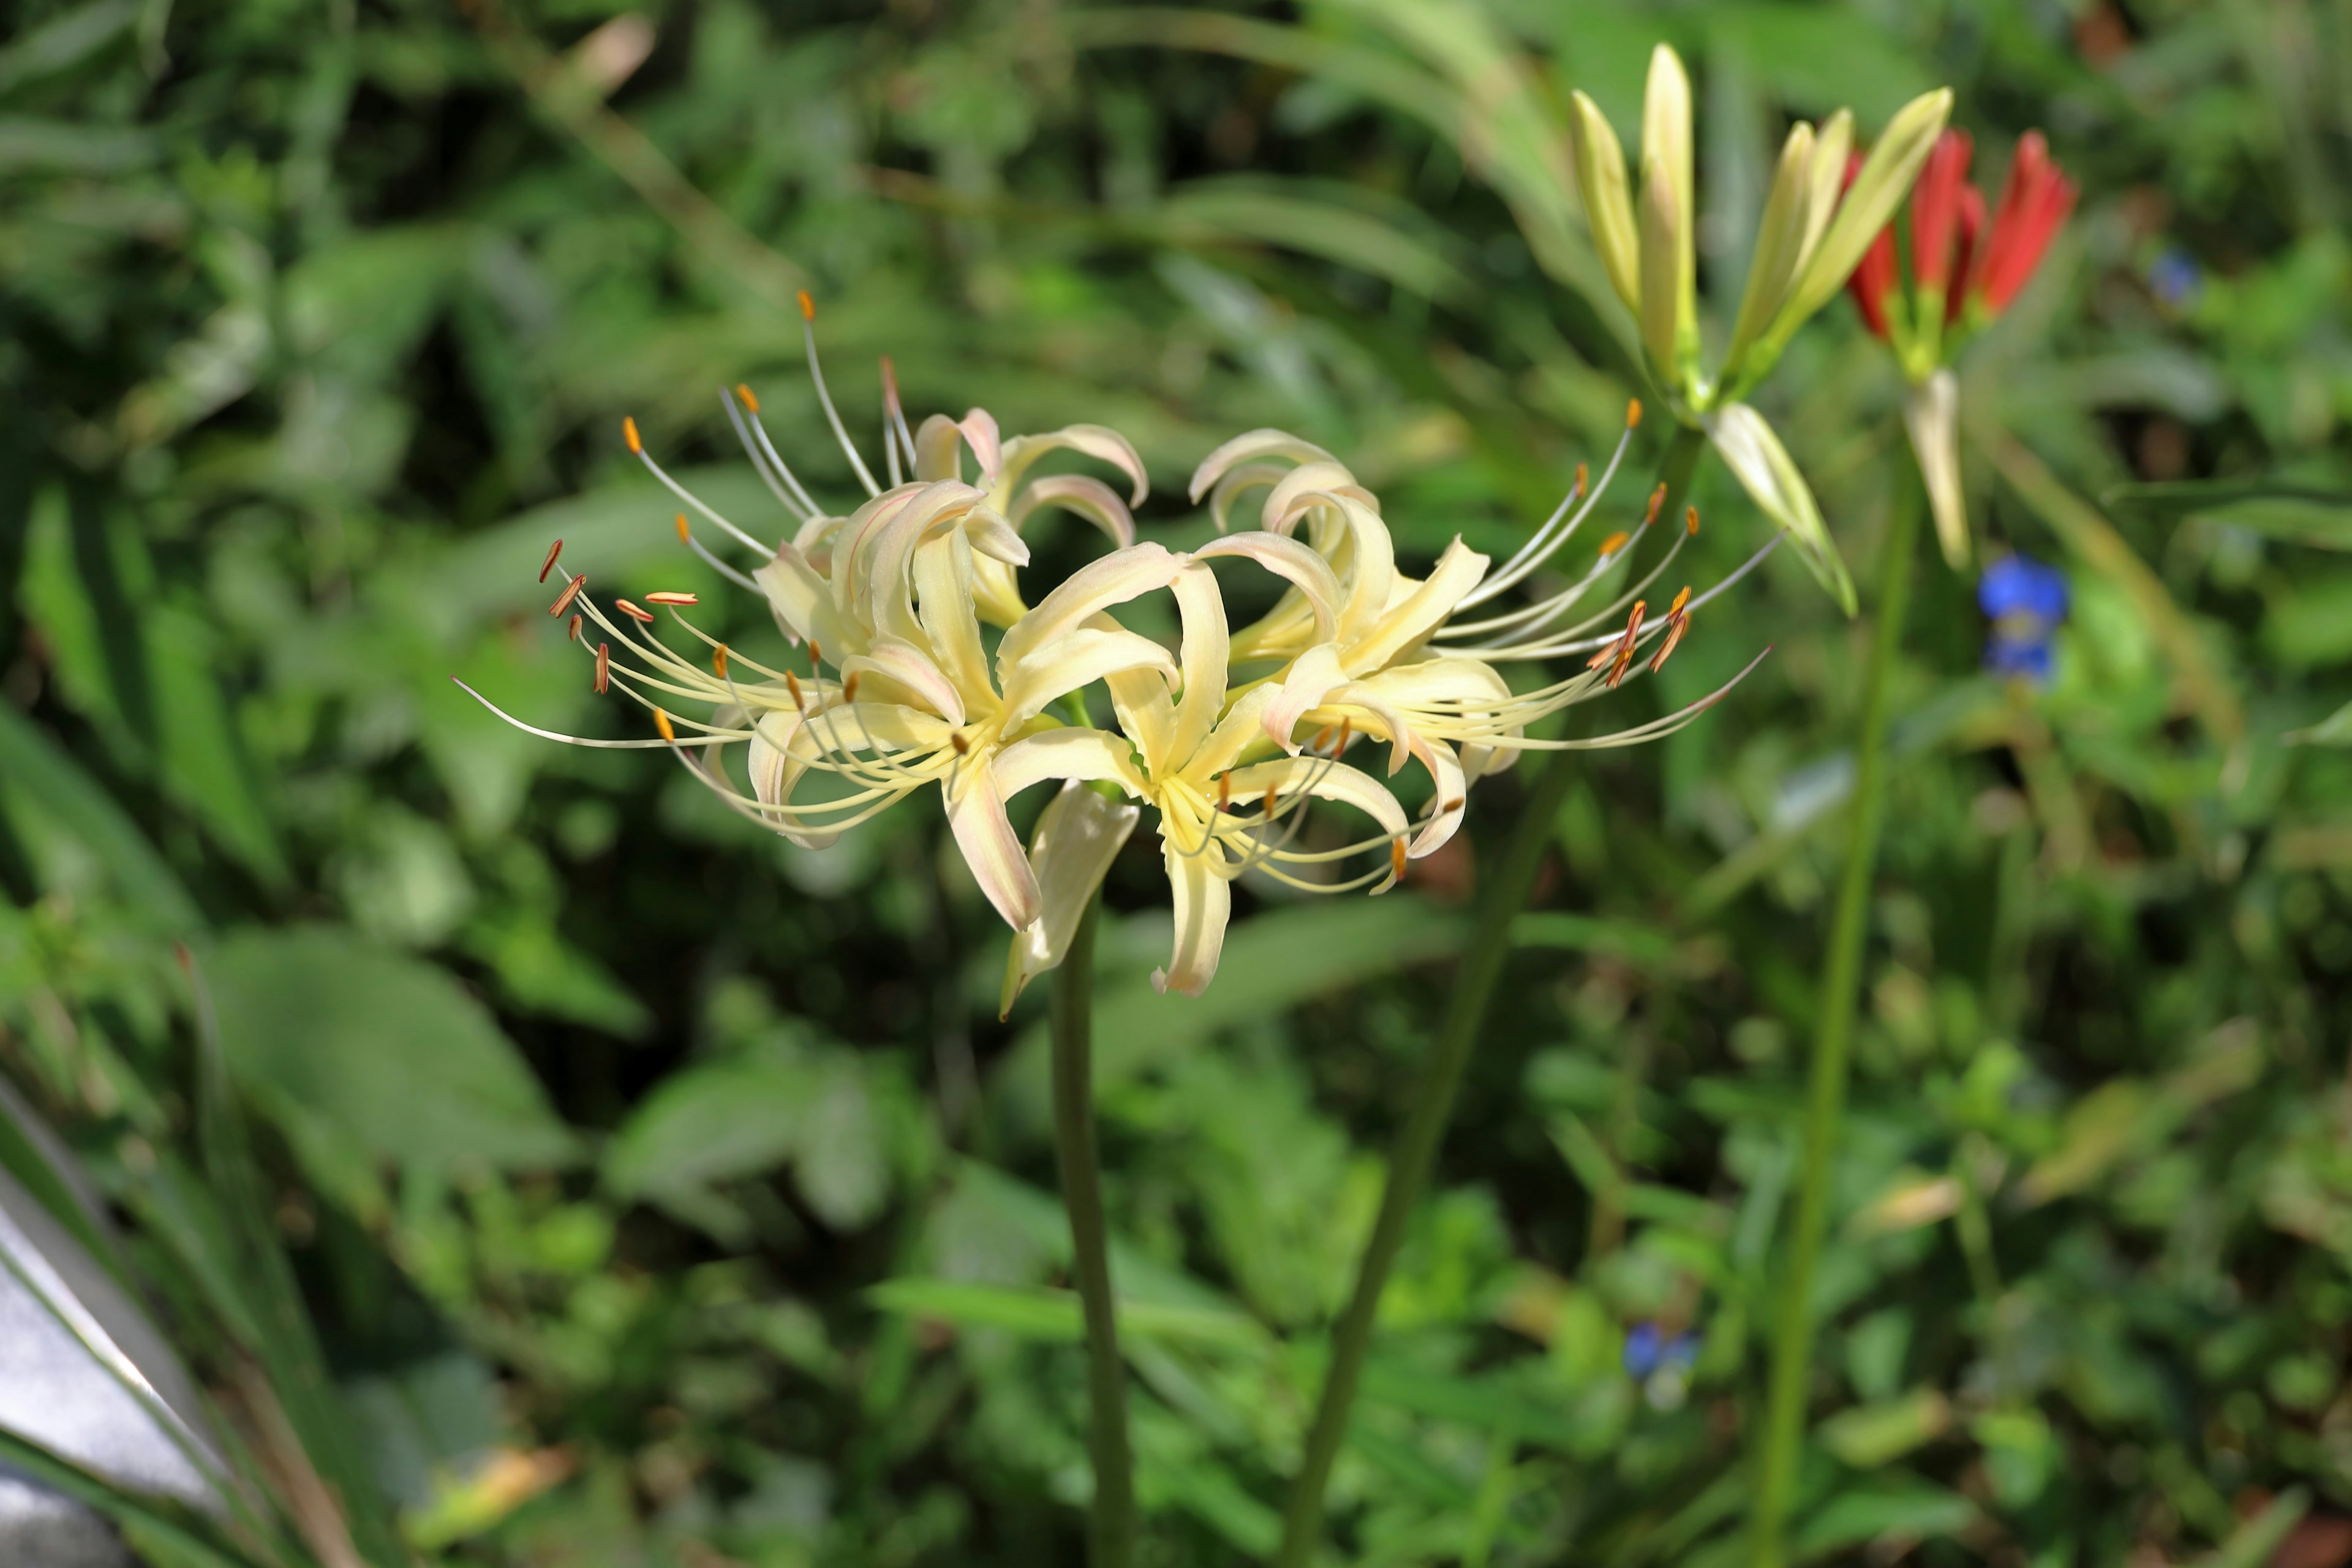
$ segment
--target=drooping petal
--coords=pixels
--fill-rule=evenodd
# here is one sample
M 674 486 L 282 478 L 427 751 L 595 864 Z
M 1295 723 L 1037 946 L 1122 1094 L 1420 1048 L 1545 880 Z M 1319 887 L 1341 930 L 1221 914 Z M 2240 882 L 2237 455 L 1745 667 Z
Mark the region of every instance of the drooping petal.
M 1000 471 L 1003 456 L 1001 434 L 995 419 L 985 409 L 974 407 L 955 426 L 972 450 L 979 467 L 982 488 L 992 486 Z
M 968 713 L 992 704 L 996 695 L 991 681 L 974 601 L 972 552 L 968 537 L 959 529 L 922 544 L 917 552 L 913 569 L 918 616 L 935 661 L 955 687 Z
M 943 415 L 934 414 L 925 418 L 916 434 L 916 478 L 927 481 L 960 478 L 962 432 L 957 424 Z
M 1108 554 L 1082 566 L 1006 632 L 999 646 L 997 662 L 1000 674 L 1084 624 L 1088 617 L 1110 606 L 1168 585 L 1186 562 L 1156 542 L 1143 542 Z
M 1230 469 L 1262 458 L 1283 458 L 1300 464 L 1336 461 L 1328 452 L 1315 445 L 1282 430 L 1268 427 L 1253 430 L 1226 441 L 1206 457 L 1195 470 L 1189 486 L 1189 500 L 1197 504 L 1208 489 Z
M 1408 858 L 1423 858 L 1449 842 L 1460 827 L 1466 812 L 1467 780 L 1463 766 L 1451 747 L 1444 742 L 1416 737 L 1412 753 L 1428 770 L 1433 780 L 1434 811 L 1408 847 Z
M 1153 972 L 1152 984 L 1162 994 L 1172 989 L 1186 995 L 1200 995 L 1215 974 L 1230 915 L 1231 893 L 1229 883 L 1211 868 L 1213 857 L 1222 863 L 1223 849 L 1213 846 L 1198 857 L 1188 857 L 1163 837 L 1163 858 L 1171 885 L 1175 935 L 1170 964 Z
M 1378 498 L 1357 480 L 1351 472 L 1337 461 L 1326 460 L 1305 464 L 1286 475 L 1273 489 L 1262 506 L 1261 525 L 1269 531 L 1287 532 L 1297 518 L 1314 508 L 1339 505 L 1344 498 L 1377 513 Z
M 1149 494 L 1149 481 L 1142 461 L 1130 442 L 1117 431 L 1099 425 L 1079 424 L 1045 433 L 1018 437 L 1004 444 L 1001 475 L 1003 483 L 1013 483 L 1039 458 L 1057 448 L 1076 451 L 1118 468 L 1131 481 L 1129 505 L 1140 505 Z
M 1436 630 L 1485 576 L 1490 558 L 1467 547 L 1457 535 L 1442 554 L 1427 579 L 1381 614 L 1370 627 L 1346 648 L 1346 664 L 1351 672 L 1369 675 L 1410 652 Z
M 1086 782 L 1103 781 L 1115 783 L 1133 795 L 1145 794 L 1145 782 L 1134 767 L 1130 746 L 1125 738 L 1090 728 L 1074 726 L 1034 734 L 1002 749 L 991 763 L 1001 795 L 1007 800 L 1046 779 Z
M 1042 900 L 1039 887 L 1020 842 L 1010 823 L 995 770 L 985 762 L 974 762 L 961 770 L 951 791 L 943 786 L 949 826 L 983 893 L 1009 925 L 1019 931 L 1039 917 Z
M 1177 574 L 1170 585 L 1177 601 L 1182 629 L 1181 647 L 1181 686 L 1170 747 L 1174 756 L 1189 756 L 1210 733 L 1225 704 L 1231 641 L 1223 600 L 1214 578 L 1206 566 L 1192 563 Z
M 839 666 L 845 678 L 853 673 L 877 675 L 912 696 L 916 701 L 956 727 L 965 723 L 966 712 L 961 693 L 926 652 L 898 638 L 878 638 L 869 653 L 845 658 Z M 869 695 L 885 700 L 887 693 L 877 689 Z
M 1220 535 L 1232 531 L 1231 512 L 1236 499 L 1255 489 L 1271 489 L 1291 470 L 1291 465 L 1268 461 L 1246 464 L 1236 468 L 1223 475 L 1216 482 L 1211 494 L 1210 503 L 1213 527 Z
M 1151 639 L 1126 630 L 1080 627 L 1004 672 L 1003 731 L 1009 733 L 1062 697 L 1118 672 L 1152 672 L 1168 685 L 1178 679 L 1178 664 L 1160 645 Z
M 1368 774 L 1349 765 L 1309 755 L 1277 759 L 1237 769 L 1230 775 L 1235 798 L 1256 798 L 1272 787 L 1279 797 L 1304 793 L 1319 798 L 1350 805 L 1370 816 L 1385 833 L 1401 839 L 1409 833 L 1409 819 L 1388 788 Z
M 1017 996 L 1036 975 L 1058 967 L 1065 958 L 1077 925 L 1113 861 L 1139 821 L 1140 807 L 1131 803 L 1110 800 L 1073 780 L 1046 805 L 1033 834 L 1029 859 L 1041 893 L 1042 911 L 1038 920 L 1014 935 L 1000 999 L 1000 1020 L 1007 1016 Z
M 1287 581 L 1314 617 L 1316 643 L 1328 641 L 1336 634 L 1340 590 L 1336 575 L 1321 554 L 1295 539 L 1260 531 L 1218 538 L 1193 552 L 1195 559 L 1232 556 L 1246 557 Z
M 1035 510 L 1046 506 L 1059 508 L 1095 524 L 1119 548 L 1135 542 L 1135 524 L 1127 505 L 1105 483 L 1087 475 L 1048 475 L 1031 482 L 1021 489 L 1007 515 L 1010 524 L 1018 531 Z
M 1297 753 L 1300 745 L 1294 733 L 1303 714 L 1320 705 L 1328 692 L 1348 679 L 1335 644 L 1319 644 L 1299 656 L 1280 680 L 1275 696 L 1263 704 L 1261 720 L 1265 735 L 1288 752 Z
M 834 605 L 827 584 L 797 547 L 786 543 L 770 562 L 753 570 L 752 578 L 759 584 L 780 626 L 797 643 L 817 638 L 821 644 L 845 648 L 852 640 Z

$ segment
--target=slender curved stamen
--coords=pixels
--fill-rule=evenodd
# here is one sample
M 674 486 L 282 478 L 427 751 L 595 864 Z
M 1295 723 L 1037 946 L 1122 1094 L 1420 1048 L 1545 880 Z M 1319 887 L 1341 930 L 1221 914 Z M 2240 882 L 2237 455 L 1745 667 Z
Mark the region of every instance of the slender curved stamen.
M 756 582 L 741 572 L 721 561 L 694 536 L 683 512 L 677 515 L 677 531 L 681 541 L 707 565 L 737 585 L 755 594 L 762 592 Z
M 730 392 L 722 386 L 721 395 L 740 440 L 772 489 L 804 522 L 824 515 L 823 511 L 768 437 L 760 417 L 759 402 L 747 384 L 740 384 Z M 778 481 L 792 493 L 787 498 L 778 488 Z
M 764 558 L 772 555 L 772 550 L 704 502 L 668 475 L 645 448 L 632 419 L 625 422 L 625 431 L 632 454 L 674 495 Z
M 1752 571 L 1778 547 L 1786 535 L 1776 532 L 1772 538 L 1720 582 L 1691 600 L 1685 608 L 1695 612 L 1727 592 Z M 1590 651 L 1614 638 L 1609 636 L 1577 640 L 1526 646 L 1512 650 L 1512 657 L 1522 658 L 1543 658 Z
M 1613 599 L 1574 625 L 1551 630 L 1542 640 L 1551 641 L 1575 637 L 1598 625 L 1612 620 L 1638 599 L 1666 572 L 1689 535 L 1679 534 L 1667 552 L 1636 581 L 1624 586 Z M 1490 658 L 1518 658 L 1528 657 L 1522 650 L 1525 646 L 1499 638 L 1477 645 L 1475 651 Z M 1523 632 L 1523 636 L 1537 629 L 1531 627 Z
M 610 740 L 573 736 L 531 725 L 505 711 L 461 679 L 452 675 L 453 682 L 492 713 L 517 730 L 546 740 L 586 748 L 624 750 L 661 748 L 672 743 L 658 740 Z M 749 738 L 749 733 L 713 732 L 676 742 L 677 745 L 725 745 L 735 740 Z
M 814 309 L 813 300 L 806 290 L 801 290 L 798 297 L 803 316 L 805 349 L 813 382 L 822 407 L 842 449 L 848 458 L 869 497 L 879 494 L 880 489 L 847 434 L 843 421 L 831 397 L 821 369 L 814 330 Z
M 1505 591 L 1538 568 L 1566 542 L 1600 502 L 1617 473 L 1640 420 L 1641 405 L 1637 400 L 1631 405 L 1627 422 L 1616 447 L 1599 480 L 1556 536 L 1547 537 L 1579 497 L 1573 489 L 1549 521 L 1501 569 L 1463 598 L 1461 608 L 1474 608 Z
M 880 362 L 886 405 L 886 447 L 895 442 L 903 451 L 906 471 L 911 473 L 917 466 L 918 458 L 913 437 L 905 416 L 896 379 L 894 364 L 889 355 L 882 355 Z M 894 453 L 894 473 L 898 472 Z

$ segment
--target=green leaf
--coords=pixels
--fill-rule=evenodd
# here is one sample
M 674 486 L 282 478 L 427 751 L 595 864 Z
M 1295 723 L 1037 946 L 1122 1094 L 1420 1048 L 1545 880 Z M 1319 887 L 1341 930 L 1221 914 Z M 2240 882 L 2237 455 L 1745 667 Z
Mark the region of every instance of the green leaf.
M 0 808 L 21 838 L 38 845 L 49 833 L 60 834 L 83 849 L 132 921 L 161 935 L 191 934 L 202 928 L 202 916 L 176 877 L 136 826 L 73 759 L 11 706 L 0 702 Z
M 2105 505 L 2164 520 L 2203 519 L 2249 530 L 2275 539 L 2332 550 L 2352 550 L 2352 493 L 2273 479 L 2179 481 L 2119 485 L 2102 492 Z
M 1874 1469 L 1894 1461 L 1943 1435 L 1951 1424 L 1950 1402 L 1933 1388 L 1920 1388 L 1899 1399 L 1843 1410 L 1821 1424 L 1820 1442 L 1843 1462 L 1857 1469 Z
M 131 1489 L 0 1427 L 0 1463 L 45 1487 L 83 1504 L 116 1523 L 153 1553 L 151 1560 L 168 1568 L 261 1568 L 257 1560 L 232 1545 L 210 1519 L 171 1500 Z
M 1215 984 L 1197 998 L 1172 998 L 1155 992 L 1140 973 L 1133 982 L 1098 994 L 1095 1017 L 1097 1091 L 1118 1085 L 1223 1029 L 1280 1013 L 1288 1007 L 1412 963 L 1449 956 L 1459 949 L 1464 922 L 1411 896 L 1391 895 L 1379 900 L 1336 900 L 1271 911 L 1235 925 L 1228 936 Z M 1025 1131 L 1042 1129 L 1047 1122 L 1047 1035 L 1042 1020 L 1025 1030 L 996 1079 L 997 1107 Z
M 242 932 L 219 942 L 207 956 L 228 1062 L 238 1083 L 303 1146 L 304 1121 L 314 1121 L 362 1155 L 416 1172 L 443 1173 L 469 1162 L 509 1169 L 565 1164 L 578 1153 L 576 1138 L 555 1117 L 539 1083 L 488 1012 L 447 974 L 431 964 L 368 946 L 345 931 L 324 926 Z
M 934 1318 L 961 1326 L 998 1329 L 1019 1337 L 1057 1342 L 1078 1342 L 1083 1333 L 1081 1303 L 1075 1292 L 1048 1287 L 1018 1287 L 955 1280 L 908 1278 L 889 1280 L 870 1289 L 866 1296 L 878 1310 L 906 1315 Z M 1120 1334 L 1152 1340 L 1261 1352 L 1272 1343 L 1266 1331 L 1252 1318 L 1234 1310 L 1169 1304 L 1121 1297 L 1117 1307 Z
M 1793 1547 L 1799 1560 L 1813 1559 L 1876 1540 L 1906 1541 L 1954 1535 L 1978 1519 L 1978 1507 L 1964 1497 L 1916 1478 L 1906 1477 L 1887 1483 L 1843 1491 L 1811 1515 L 1794 1535 Z

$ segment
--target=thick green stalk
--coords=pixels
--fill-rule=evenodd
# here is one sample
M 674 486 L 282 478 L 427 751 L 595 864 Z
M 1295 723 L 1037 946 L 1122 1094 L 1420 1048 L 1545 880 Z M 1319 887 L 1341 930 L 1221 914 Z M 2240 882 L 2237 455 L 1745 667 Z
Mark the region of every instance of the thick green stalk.
M 1091 1001 L 1094 941 L 1099 901 L 1097 894 L 1082 916 L 1062 963 L 1055 974 L 1051 1013 L 1053 1101 L 1061 1186 L 1072 1229 L 1076 1281 L 1083 1306 L 1090 1400 L 1090 1455 L 1094 1475 L 1089 1559 L 1092 1568 L 1129 1568 L 1138 1531 L 1122 1361 L 1118 1348 L 1091 1096 Z
M 1391 1152 L 1387 1188 L 1349 1301 L 1334 1330 L 1328 1368 L 1287 1504 L 1276 1568 L 1305 1568 L 1320 1538 L 1325 1494 L 1360 1381 L 1380 1300 L 1427 1177 L 1508 952 L 1509 925 L 1527 901 L 1556 817 L 1574 773 L 1567 753 L 1552 753 L 1538 765 L 1506 855 L 1488 870 L 1485 900 L 1459 969 L 1439 1038 Z M 1702 431 L 1679 426 L 1662 462 L 1660 479 L 1668 489 L 1660 515 L 1673 516 L 1706 442 Z
M 1877 615 L 1865 676 L 1863 721 L 1845 861 L 1838 889 L 1818 1004 L 1816 1034 L 1811 1064 L 1801 1184 L 1772 1345 L 1761 1463 L 1752 1521 L 1753 1568 L 1781 1568 L 1786 1553 L 1785 1532 L 1803 1447 L 1804 1396 L 1811 1341 L 1811 1295 L 1826 1220 L 1827 1196 L 1846 1092 L 1849 1060 L 1878 846 L 1885 815 L 1891 679 L 1901 641 L 1924 498 L 1915 478 L 1906 471 L 1899 482 L 1882 558 Z

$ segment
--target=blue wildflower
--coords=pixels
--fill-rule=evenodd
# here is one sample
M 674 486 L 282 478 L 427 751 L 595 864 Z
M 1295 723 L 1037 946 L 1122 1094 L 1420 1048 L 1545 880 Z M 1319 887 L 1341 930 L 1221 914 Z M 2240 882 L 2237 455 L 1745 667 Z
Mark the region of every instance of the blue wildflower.
M 2196 260 L 2179 247 L 2168 247 L 2149 264 L 2147 280 L 2151 291 L 2166 307 L 2177 311 L 2185 311 L 2193 308 L 2201 295 L 2202 273 Z
M 1994 622 L 1985 652 L 1985 667 L 1994 673 L 2042 684 L 2052 678 L 2054 667 L 2053 639 L 2068 614 L 2070 596 L 2065 576 L 2057 570 L 2022 555 L 2012 554 L 1990 563 L 1979 581 L 1978 595 L 1980 608 Z
M 1664 1332 L 1656 1322 L 1643 1322 L 1634 1326 L 1627 1334 L 1623 1350 L 1624 1370 L 1636 1380 L 1647 1378 L 1662 1363 L 1664 1348 Z

